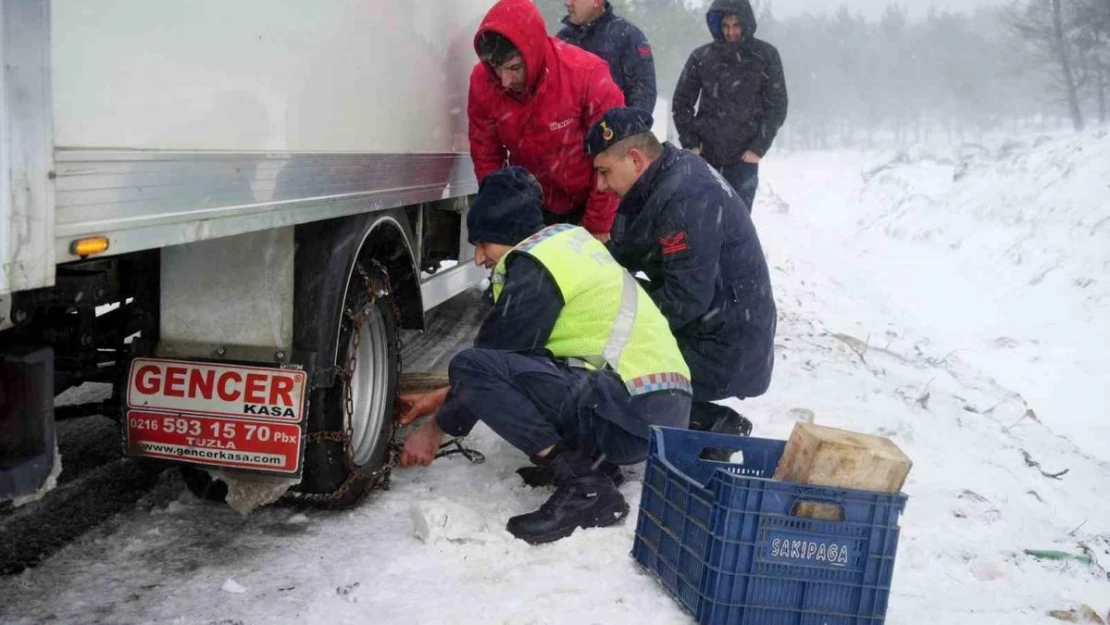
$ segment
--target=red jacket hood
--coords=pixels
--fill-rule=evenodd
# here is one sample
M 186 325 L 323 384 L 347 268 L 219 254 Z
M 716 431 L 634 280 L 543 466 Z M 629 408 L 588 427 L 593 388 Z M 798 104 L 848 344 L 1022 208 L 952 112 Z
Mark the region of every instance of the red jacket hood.
M 474 46 L 477 53 L 478 38 L 485 32 L 490 31 L 498 33 L 509 39 L 520 52 L 526 68 L 530 91 L 534 90 L 546 65 L 547 30 L 542 15 L 532 0 L 500 0 L 486 15 L 474 39 Z

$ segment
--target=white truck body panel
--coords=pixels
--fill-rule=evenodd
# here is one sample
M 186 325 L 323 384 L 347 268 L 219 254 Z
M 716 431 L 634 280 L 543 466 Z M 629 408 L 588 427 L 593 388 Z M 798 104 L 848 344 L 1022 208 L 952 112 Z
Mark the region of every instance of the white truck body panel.
M 466 107 L 469 75 L 475 61 L 472 42 L 480 21 L 495 0 L 321 0 L 192 0 L 0 0 L 4 25 L 3 62 L 11 68 L 0 83 L 0 158 L 4 173 L 0 210 L 0 260 L 4 265 L 0 294 L 52 284 L 55 264 L 79 259 L 69 251 L 72 241 L 95 235 L 109 238 L 109 255 L 172 246 L 473 194 L 478 190 L 468 153 Z M 12 121 L 29 110 L 52 111 L 34 124 Z M 35 100 L 19 99 L 36 78 L 41 84 Z M 34 182 L 24 194 L 5 192 L 27 177 Z
M 54 250 L 54 214 L 52 186 L 50 178 L 53 165 L 51 118 L 49 23 L 49 5 L 47 0 L 0 0 L 0 145 L 0 295 L 22 290 L 53 286 L 55 277 Z
M 467 152 L 466 108 L 469 73 L 476 60 L 472 43 L 478 24 L 494 0 L 352 0 L 192 0 L 186 3 L 167 0 L 53 0 L 54 118 L 57 146 L 64 148 L 104 148 L 158 150 L 395 153 L 436 153 Z

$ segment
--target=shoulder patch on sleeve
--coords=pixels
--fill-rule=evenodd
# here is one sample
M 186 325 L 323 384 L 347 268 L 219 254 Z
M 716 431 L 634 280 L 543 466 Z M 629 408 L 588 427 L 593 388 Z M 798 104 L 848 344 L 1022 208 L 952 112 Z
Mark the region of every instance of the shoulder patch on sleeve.
M 674 257 L 689 252 L 689 246 L 687 234 L 685 230 L 676 230 L 668 234 L 659 236 L 658 241 L 661 247 L 661 253 L 663 257 Z
M 637 46 L 637 52 L 641 58 L 647 59 L 652 57 L 652 50 L 650 45 L 645 43 L 641 45 Z

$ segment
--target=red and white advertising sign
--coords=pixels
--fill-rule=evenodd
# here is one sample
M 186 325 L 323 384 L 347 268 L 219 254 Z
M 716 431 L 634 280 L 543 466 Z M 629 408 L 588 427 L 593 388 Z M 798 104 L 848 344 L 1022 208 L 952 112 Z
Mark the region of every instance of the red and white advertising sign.
M 128 408 L 278 421 L 296 423 L 302 420 L 307 377 L 304 371 L 238 366 L 224 366 L 193 362 L 150 359 L 135 359 L 130 370 L 127 402 Z
M 127 446 L 130 454 L 200 464 L 283 473 L 297 473 L 301 444 L 301 427 L 295 424 L 261 423 L 215 417 L 197 417 L 186 415 L 130 410 L 127 416 Z
M 161 458 L 198 464 L 292 474 L 299 472 L 307 375 L 304 371 L 153 359 L 135 359 L 130 370 L 127 400 L 128 405 L 126 431 L 128 451 L 130 455 Z

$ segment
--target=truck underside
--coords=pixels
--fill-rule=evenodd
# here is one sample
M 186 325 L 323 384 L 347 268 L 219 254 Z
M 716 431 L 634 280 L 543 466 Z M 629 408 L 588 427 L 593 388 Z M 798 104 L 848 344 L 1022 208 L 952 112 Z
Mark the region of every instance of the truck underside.
M 466 91 L 473 62 L 472 31 L 494 0 L 414 0 L 404 3 L 340 2 L 317 6 L 289 0 L 200 0 L 184 4 L 158 0 L 124 0 L 96 8 L 81 0 L 0 0 L 0 266 L 0 500 L 35 492 L 57 472 L 53 424 L 57 420 L 99 413 L 119 420 L 124 448 L 133 457 L 184 464 L 189 486 L 202 495 L 223 496 L 213 477 L 230 486 L 230 500 L 250 490 L 255 504 L 286 494 L 313 503 L 352 504 L 388 467 L 399 357 L 398 330 L 422 327 L 424 313 L 484 278 L 472 264 L 463 215 L 477 187 L 467 149 Z M 110 383 L 115 391 L 106 402 L 54 409 L 54 395 L 86 382 Z
M 11 295 L 10 328 L 0 334 L 0 353 L 4 353 L 1 426 L 6 434 L 0 456 L 0 497 L 19 496 L 43 486 L 53 467 L 53 421 L 96 414 L 119 420 L 129 454 L 186 462 L 196 468 L 186 471 L 187 484 L 200 494 L 224 498 L 227 487 L 211 478 L 269 483 L 282 493 L 312 503 L 351 504 L 381 476 L 372 475 L 387 459 L 399 358 L 398 330 L 422 328 L 424 310 L 474 283 L 477 274 L 467 263 L 457 264 L 465 247 L 463 216 L 467 200 L 463 198 L 369 212 L 287 228 L 59 265 L 56 286 Z M 148 437 L 129 425 L 152 422 L 128 400 L 134 358 L 174 359 L 195 366 L 265 367 L 306 372 L 306 396 L 297 408 L 306 410 L 286 448 L 289 456 L 284 476 L 255 466 L 191 456 L 200 445 L 243 445 L 241 440 L 198 439 L 169 455 L 149 452 Z M 253 421 L 240 415 L 227 419 L 193 414 L 187 406 L 181 412 L 153 411 L 163 437 L 171 417 L 198 428 L 278 427 L 269 420 Z M 112 397 L 104 402 L 53 408 L 53 396 L 84 382 L 112 383 Z M 351 372 L 351 363 L 361 361 L 362 371 Z

